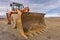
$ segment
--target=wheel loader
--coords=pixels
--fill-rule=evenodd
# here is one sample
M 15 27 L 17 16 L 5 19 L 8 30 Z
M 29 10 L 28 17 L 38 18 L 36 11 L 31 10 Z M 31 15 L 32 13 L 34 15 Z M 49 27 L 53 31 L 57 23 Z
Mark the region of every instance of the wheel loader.
M 8 24 L 12 24 L 13 26 L 12 27 L 18 30 L 18 31 L 23 37 L 27 39 L 29 35 L 30 36 L 33 37 L 35 35 L 37 35 L 43 33 L 45 31 L 47 31 L 47 28 L 45 24 L 44 18 L 45 14 L 43 13 L 41 13 L 29 12 L 29 7 L 24 7 L 23 4 L 21 4 L 13 2 L 13 3 L 10 4 L 11 8 L 12 9 L 8 11 L 7 14 Z

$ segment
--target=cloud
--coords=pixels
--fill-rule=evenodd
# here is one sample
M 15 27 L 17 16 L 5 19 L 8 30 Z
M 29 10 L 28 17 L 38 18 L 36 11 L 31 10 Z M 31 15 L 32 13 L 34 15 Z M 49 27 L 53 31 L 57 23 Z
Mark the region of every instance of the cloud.
M 28 6 L 30 8 L 30 11 L 32 11 L 32 12 L 43 12 L 43 13 L 47 13 L 47 11 L 53 10 L 52 9 L 59 8 L 60 7 L 60 0 L 49 0 L 49 1 L 48 0 L 38 0 L 38 1 L 37 0 L 34 0 L 32 1 L 32 0 L 10 0 L 11 1 L 7 0 L 5 1 L 5 0 L 0 0 L 0 4 L 2 4 L 2 5 L 0 5 L 0 10 L 1 12 L 0 13 L 3 11 L 5 12 L 7 11 L 7 9 L 10 9 L 9 5 L 11 2 L 17 2 L 17 3 L 20 3 L 23 4 L 25 7 Z M 53 16 L 55 14 L 54 12 L 53 14 L 51 13 L 51 14 L 47 14 L 49 17 L 50 15 Z M 4 13 L 3 13 L 4 16 Z M 58 14 L 56 13 L 56 14 Z M 2 15 L 2 14 L 1 15 Z M 52 15 L 51 14 L 52 14 Z
M 1 16 L 5 15 L 5 12 L 0 12 L 0 14 Z
M 0 2 L 9 2 L 9 0 L 0 0 Z
M 60 7 L 60 0 L 48 0 L 50 1 L 46 0 L 45 1 L 43 0 L 37 0 L 39 1 L 35 0 L 31 1 L 33 0 L 11 0 L 12 3 L 13 1 L 16 2 L 24 4 L 24 6 L 28 6 L 30 9 L 30 11 L 35 12 L 44 12 L 45 13 L 50 10 Z
M 54 9 L 60 7 L 60 0 L 55 0 L 55 1 L 54 0 L 51 0 L 51 1 L 42 4 L 29 4 L 29 6 L 31 10 L 34 11 L 36 10 L 37 12 L 46 12 L 49 11 L 49 10 Z M 34 10 L 34 9 L 36 9 Z
M 53 13 L 51 14 L 46 14 L 45 17 L 60 17 L 60 15 L 57 14 L 59 13 Z
M 31 1 L 33 0 L 11 0 L 11 2 L 16 2 L 24 4 L 24 6 L 28 6 L 30 9 L 30 11 L 36 12 L 34 11 L 39 12 L 45 12 L 55 8 L 60 7 L 60 0 L 51 0 L 47 1 L 49 0 L 43 1 L 45 0 L 37 0 L 39 1 L 35 0 Z
M 29 4 L 30 3 L 29 0 L 10 0 L 10 2 L 15 2 L 23 4 Z
M 4 12 L 5 11 L 6 13 L 7 9 L 11 8 L 8 6 L 3 6 L 1 7 L 0 8 L 0 12 Z
M 9 7 L 10 1 L 8 0 L 0 0 L 0 16 L 6 16 L 7 9 L 9 9 Z
M 0 12 L 0 18 L 6 18 L 6 12 Z

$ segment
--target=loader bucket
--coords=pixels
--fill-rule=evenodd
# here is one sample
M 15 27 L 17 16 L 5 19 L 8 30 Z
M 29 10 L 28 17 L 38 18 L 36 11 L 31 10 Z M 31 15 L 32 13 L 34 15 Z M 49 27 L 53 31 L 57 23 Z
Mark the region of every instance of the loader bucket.
M 20 16 L 18 18 L 16 22 L 18 23 L 16 25 L 18 30 L 23 37 L 27 38 L 27 35 L 33 37 L 33 35 L 41 34 L 43 32 L 47 30 L 47 28 L 45 24 L 44 17 L 45 14 L 39 13 L 34 13 L 30 12 L 28 13 L 24 13 Z
M 24 13 L 20 16 L 17 18 L 16 22 L 16 26 L 18 31 L 23 37 L 27 38 L 27 36 L 29 36 L 33 37 L 33 35 L 37 35 L 42 33 L 43 32 L 47 30 L 47 28 L 45 24 L 44 17 L 45 14 L 39 13 L 34 13 L 30 12 L 28 13 Z

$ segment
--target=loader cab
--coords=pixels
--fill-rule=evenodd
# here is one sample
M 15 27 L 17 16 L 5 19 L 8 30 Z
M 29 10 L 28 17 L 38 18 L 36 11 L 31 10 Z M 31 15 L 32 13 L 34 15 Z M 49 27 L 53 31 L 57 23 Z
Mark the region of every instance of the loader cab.
M 21 4 L 13 2 L 13 3 L 10 4 L 10 5 L 13 11 L 14 10 L 18 10 L 16 9 L 20 10 L 24 8 L 23 4 Z

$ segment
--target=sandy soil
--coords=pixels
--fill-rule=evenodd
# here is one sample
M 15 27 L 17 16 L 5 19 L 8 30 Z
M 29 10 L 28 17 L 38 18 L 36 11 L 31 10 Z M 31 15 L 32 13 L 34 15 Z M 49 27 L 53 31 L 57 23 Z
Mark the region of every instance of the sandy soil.
M 24 39 L 17 31 L 16 29 L 13 29 L 12 25 L 7 25 L 7 23 L 6 25 L 7 21 L 3 20 L 0 21 L 0 40 L 60 40 L 60 18 L 46 18 L 45 21 L 47 28 L 48 26 L 48 31 L 38 35 L 33 37 L 28 37 L 28 39 Z

